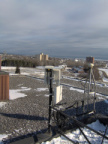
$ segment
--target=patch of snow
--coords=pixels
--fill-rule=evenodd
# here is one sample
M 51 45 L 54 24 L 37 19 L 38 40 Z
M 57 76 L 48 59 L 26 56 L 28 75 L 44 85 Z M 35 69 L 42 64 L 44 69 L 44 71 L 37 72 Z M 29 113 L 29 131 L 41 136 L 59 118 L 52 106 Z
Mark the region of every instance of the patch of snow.
M 31 89 L 32 88 L 22 87 L 21 89 L 11 90 L 9 90 L 10 96 L 9 94 L 9 99 L 12 100 L 23 97 L 28 96 L 20 92 L 23 91 L 27 91 Z
M 106 101 L 108 97 L 106 94 L 106 96 L 98 93 L 95 94 L 98 96 L 98 99 L 103 99 L 106 103 Z
M 38 66 L 35 68 L 42 70 L 46 69 L 45 68 L 45 66 Z
M 106 98 L 108 97 L 106 94 L 106 96 L 98 93 L 95 94 L 98 96 L 98 99 L 102 99 L 106 101 L 104 102 L 107 102 Z M 70 90 L 77 91 L 81 93 L 85 93 L 83 92 L 85 91 L 77 88 L 70 87 Z M 94 93 L 90 94 L 93 95 L 94 95 Z
M 43 96 L 48 97 L 50 96 L 46 94 Z
M 0 102 L 0 108 L 3 107 L 6 103 L 7 102 Z
M 108 85 L 105 83 L 97 83 L 95 84 L 101 87 L 108 87 Z
M 73 77 L 63 76 L 63 78 L 76 81 L 81 81 Z
M 12 100 L 23 97 L 28 96 L 22 93 L 19 92 L 22 90 L 18 89 L 16 90 L 9 90 L 10 93 L 9 98 L 11 100 Z
M 18 133 L 21 129 L 22 130 L 24 129 L 22 128 L 18 129 L 13 130 Z
M 31 90 L 31 88 L 23 87 L 21 87 L 21 91 L 26 91 Z
M 104 71 L 108 76 L 108 69 L 103 68 L 99 68 L 99 71 Z
M 21 75 L 30 75 L 30 73 L 22 72 L 21 71 Z
M 70 90 L 78 91 L 79 92 L 84 93 L 84 90 L 79 89 L 71 87 Z
M 1 66 L 1 69 L 4 70 L 15 70 L 17 68 L 15 67 L 9 66 L 11 67 L 5 66 Z
M 9 75 L 11 76 L 18 75 L 20 74 L 10 73 L 9 71 Z
M 90 124 L 88 124 L 88 126 L 97 131 L 99 131 L 104 132 L 106 127 L 101 123 L 100 123 L 98 119 L 97 121 Z
M 108 104 L 108 100 L 104 100 L 106 101 L 104 102 Z
M 0 134 L 0 144 L 3 144 L 2 140 L 7 137 L 9 136 L 5 134 Z
M 37 88 L 36 90 L 41 92 L 42 91 L 48 91 L 48 88 Z
M 108 78 L 103 77 L 103 82 L 107 82 L 108 84 Z

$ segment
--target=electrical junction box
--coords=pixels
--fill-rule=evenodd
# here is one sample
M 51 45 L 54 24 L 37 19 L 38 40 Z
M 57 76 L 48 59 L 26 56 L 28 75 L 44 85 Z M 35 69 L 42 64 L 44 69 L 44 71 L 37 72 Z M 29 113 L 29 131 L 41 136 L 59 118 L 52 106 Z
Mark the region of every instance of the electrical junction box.
M 62 86 L 60 85 L 61 86 L 57 86 L 54 90 L 54 104 L 55 104 L 59 103 L 62 99 Z
M 46 66 L 45 69 L 45 78 L 44 76 L 45 82 L 46 84 L 50 84 L 50 78 L 52 78 L 53 82 L 57 83 L 58 85 L 60 83 L 61 75 L 61 68 L 59 68 L 51 66 Z

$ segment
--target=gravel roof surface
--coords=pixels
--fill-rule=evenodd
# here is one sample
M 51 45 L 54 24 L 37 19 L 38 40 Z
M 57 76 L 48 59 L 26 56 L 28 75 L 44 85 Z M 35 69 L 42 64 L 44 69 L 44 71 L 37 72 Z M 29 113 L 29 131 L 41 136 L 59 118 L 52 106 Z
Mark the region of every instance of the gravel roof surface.
M 48 115 L 48 104 L 49 100 L 48 96 L 44 96 L 46 95 L 50 94 L 49 93 L 48 89 L 47 89 L 43 91 L 38 91 L 37 88 L 47 88 L 47 86 L 43 81 L 28 77 L 18 75 L 20 76 L 10 76 L 10 89 L 19 89 L 22 87 L 32 88 L 31 89 L 27 91 L 21 91 L 28 96 L 21 98 L 20 98 L 13 100 L 7 101 L 7 104 L 0 108 L 0 134 L 4 133 L 5 134 L 10 134 L 8 138 L 13 138 L 21 135 L 25 135 L 29 133 L 35 133 L 43 131 L 47 129 L 48 123 L 47 125 Z M 62 103 L 66 102 L 67 104 L 63 106 L 65 107 L 70 106 L 76 100 L 81 100 L 82 97 L 83 99 L 84 94 L 76 91 L 69 90 L 71 89 L 68 87 L 63 86 L 63 98 Z M 108 104 L 101 100 L 98 100 L 96 106 L 97 111 L 101 113 L 108 114 Z M 70 84 L 74 86 L 81 87 L 81 85 L 76 81 L 65 80 L 65 79 L 61 82 Z M 108 88 L 105 88 L 103 92 L 108 94 Z M 71 113 L 71 115 L 73 111 L 67 111 L 67 113 Z M 100 104 L 102 108 L 100 110 Z M 92 102 L 93 101 L 89 102 L 92 103 Z
M 38 131 L 42 130 L 47 128 L 48 106 L 48 97 L 43 96 L 46 94 L 48 94 L 48 90 L 46 91 L 40 91 L 42 92 L 35 90 L 38 88 L 42 88 L 47 86 L 41 81 L 29 78 L 22 76 L 10 76 L 10 89 L 18 89 L 22 87 L 23 86 L 28 88 L 32 88 L 28 91 L 22 91 L 22 93 L 24 93 L 28 96 L 21 98 L 20 98 L 13 100 L 7 101 L 7 104 L 1 108 L 0 109 L 0 133 L 11 134 L 12 137 L 19 136 L 17 135 L 22 135 Z
M 66 83 L 76 87 L 78 87 L 82 89 L 84 89 L 84 86 L 85 82 L 72 80 L 70 79 L 63 79 L 62 78 L 61 83 Z M 96 85 L 96 92 L 101 93 L 107 95 L 108 95 L 108 87 L 102 86 L 102 87 L 98 85 Z

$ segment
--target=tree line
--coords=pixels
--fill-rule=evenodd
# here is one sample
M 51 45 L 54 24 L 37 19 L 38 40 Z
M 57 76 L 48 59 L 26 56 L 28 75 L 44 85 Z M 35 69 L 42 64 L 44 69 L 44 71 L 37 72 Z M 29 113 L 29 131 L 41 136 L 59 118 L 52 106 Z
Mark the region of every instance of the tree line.
M 19 60 L 15 59 L 17 60 L 11 59 L 7 59 L 2 61 L 2 66 L 13 66 L 26 67 L 36 67 L 38 64 L 38 62 L 29 60 Z
M 44 66 L 49 65 L 58 66 L 60 64 L 58 60 L 54 60 L 44 61 L 40 61 L 36 59 L 29 59 L 31 60 L 27 59 L 29 60 L 25 59 L 21 60 L 17 59 L 7 59 L 2 61 L 2 66 L 11 66 L 26 67 L 32 67 L 33 68 L 37 66 Z

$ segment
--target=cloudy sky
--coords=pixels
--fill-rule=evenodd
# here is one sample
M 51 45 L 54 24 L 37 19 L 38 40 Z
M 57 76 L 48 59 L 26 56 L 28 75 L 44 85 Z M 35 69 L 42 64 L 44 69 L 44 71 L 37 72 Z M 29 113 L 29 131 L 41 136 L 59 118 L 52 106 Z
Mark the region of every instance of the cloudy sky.
M 108 52 L 108 0 L 0 0 L 0 52 L 29 55 L 34 55 L 42 52 L 47 53 L 53 56 L 69 56 L 82 57 L 88 55 L 96 56 L 99 58 L 103 57 L 107 58 Z

